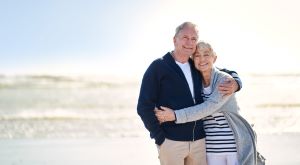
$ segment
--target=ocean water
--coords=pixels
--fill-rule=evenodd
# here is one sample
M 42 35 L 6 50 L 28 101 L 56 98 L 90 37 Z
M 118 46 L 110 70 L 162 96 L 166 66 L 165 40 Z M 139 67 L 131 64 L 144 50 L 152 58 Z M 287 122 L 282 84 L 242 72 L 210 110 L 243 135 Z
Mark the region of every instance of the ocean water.
M 136 103 L 138 90 L 136 82 L 120 81 L 115 81 L 111 82 L 95 78 L 79 77 L 43 76 L 2 76 L 0 79 L 0 138 L 67 138 L 95 137 L 138 136 L 142 126 L 136 113 Z
M 249 122 L 253 124 L 256 131 L 260 133 L 274 133 L 278 134 L 287 133 L 300 133 L 300 99 L 299 95 L 300 89 L 300 74 L 267 74 L 263 75 L 259 74 L 250 74 L 242 76 L 242 80 L 244 84 L 243 90 L 237 93 L 238 101 L 243 115 Z
M 79 138 L 94 137 L 98 138 L 107 137 L 130 137 L 149 136 L 136 112 L 136 106 L 140 82 L 135 80 L 113 79 L 106 79 L 99 77 L 81 77 L 51 76 L 41 75 L 39 76 L 0 76 L 0 139 L 6 139 L 29 138 Z M 241 108 L 241 112 L 249 122 L 255 125 L 254 128 L 261 133 L 271 133 L 300 132 L 300 98 L 298 94 L 300 91 L 300 75 L 247 75 L 241 78 L 244 83 L 243 89 L 237 93 L 238 100 Z

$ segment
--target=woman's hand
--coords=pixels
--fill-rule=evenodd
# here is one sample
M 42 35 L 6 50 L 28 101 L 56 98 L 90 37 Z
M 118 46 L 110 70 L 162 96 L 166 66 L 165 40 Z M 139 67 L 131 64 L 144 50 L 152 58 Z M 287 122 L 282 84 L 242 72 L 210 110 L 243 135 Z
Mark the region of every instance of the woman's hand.
M 169 121 L 175 121 L 176 119 L 175 114 L 173 110 L 169 108 L 161 106 L 160 109 L 155 108 L 155 110 L 154 108 L 155 114 L 160 123 L 161 123 Z

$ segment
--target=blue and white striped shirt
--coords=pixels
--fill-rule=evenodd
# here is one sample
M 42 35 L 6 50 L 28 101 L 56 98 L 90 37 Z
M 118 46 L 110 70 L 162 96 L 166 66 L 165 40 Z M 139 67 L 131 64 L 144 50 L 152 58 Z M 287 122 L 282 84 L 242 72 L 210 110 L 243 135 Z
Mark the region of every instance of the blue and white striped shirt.
M 206 151 L 208 155 L 211 154 L 220 154 L 224 155 L 225 154 L 235 153 L 237 152 L 235 139 L 232 131 L 228 124 L 228 123 L 223 113 L 219 112 L 217 112 L 213 114 L 208 116 L 203 119 L 204 127 L 206 134 Z M 208 98 L 211 93 L 211 91 L 210 87 L 206 87 L 208 88 L 204 88 L 202 95 L 205 101 Z

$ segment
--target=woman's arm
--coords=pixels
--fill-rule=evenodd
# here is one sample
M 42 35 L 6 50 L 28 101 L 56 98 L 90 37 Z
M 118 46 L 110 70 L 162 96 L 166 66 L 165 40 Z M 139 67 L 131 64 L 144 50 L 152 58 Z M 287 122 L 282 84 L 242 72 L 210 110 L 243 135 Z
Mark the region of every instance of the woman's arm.
M 226 81 L 227 77 L 228 76 L 221 76 L 217 81 L 215 85 L 212 85 L 213 89 L 211 94 L 208 99 L 204 102 L 200 104 L 186 108 L 181 109 L 174 111 L 173 110 L 166 107 L 161 107 L 162 110 L 156 110 L 156 115 L 160 122 L 170 121 L 174 121 L 175 119 L 175 123 L 179 124 L 180 123 L 184 123 L 198 120 L 210 115 L 218 111 L 228 100 L 231 96 L 223 96 L 223 94 L 218 90 L 218 86 L 221 82 Z M 213 83 L 215 82 L 210 82 Z

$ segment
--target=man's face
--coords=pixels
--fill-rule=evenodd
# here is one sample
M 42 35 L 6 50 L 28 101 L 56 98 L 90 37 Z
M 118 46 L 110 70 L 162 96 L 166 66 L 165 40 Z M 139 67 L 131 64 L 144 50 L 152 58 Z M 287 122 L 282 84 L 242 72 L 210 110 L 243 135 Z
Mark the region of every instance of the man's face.
M 197 32 L 195 28 L 190 26 L 187 26 L 178 33 L 177 36 L 175 36 L 173 40 L 175 48 L 175 51 L 179 53 L 179 55 L 190 56 L 195 52 L 196 48 L 197 41 L 198 39 Z

